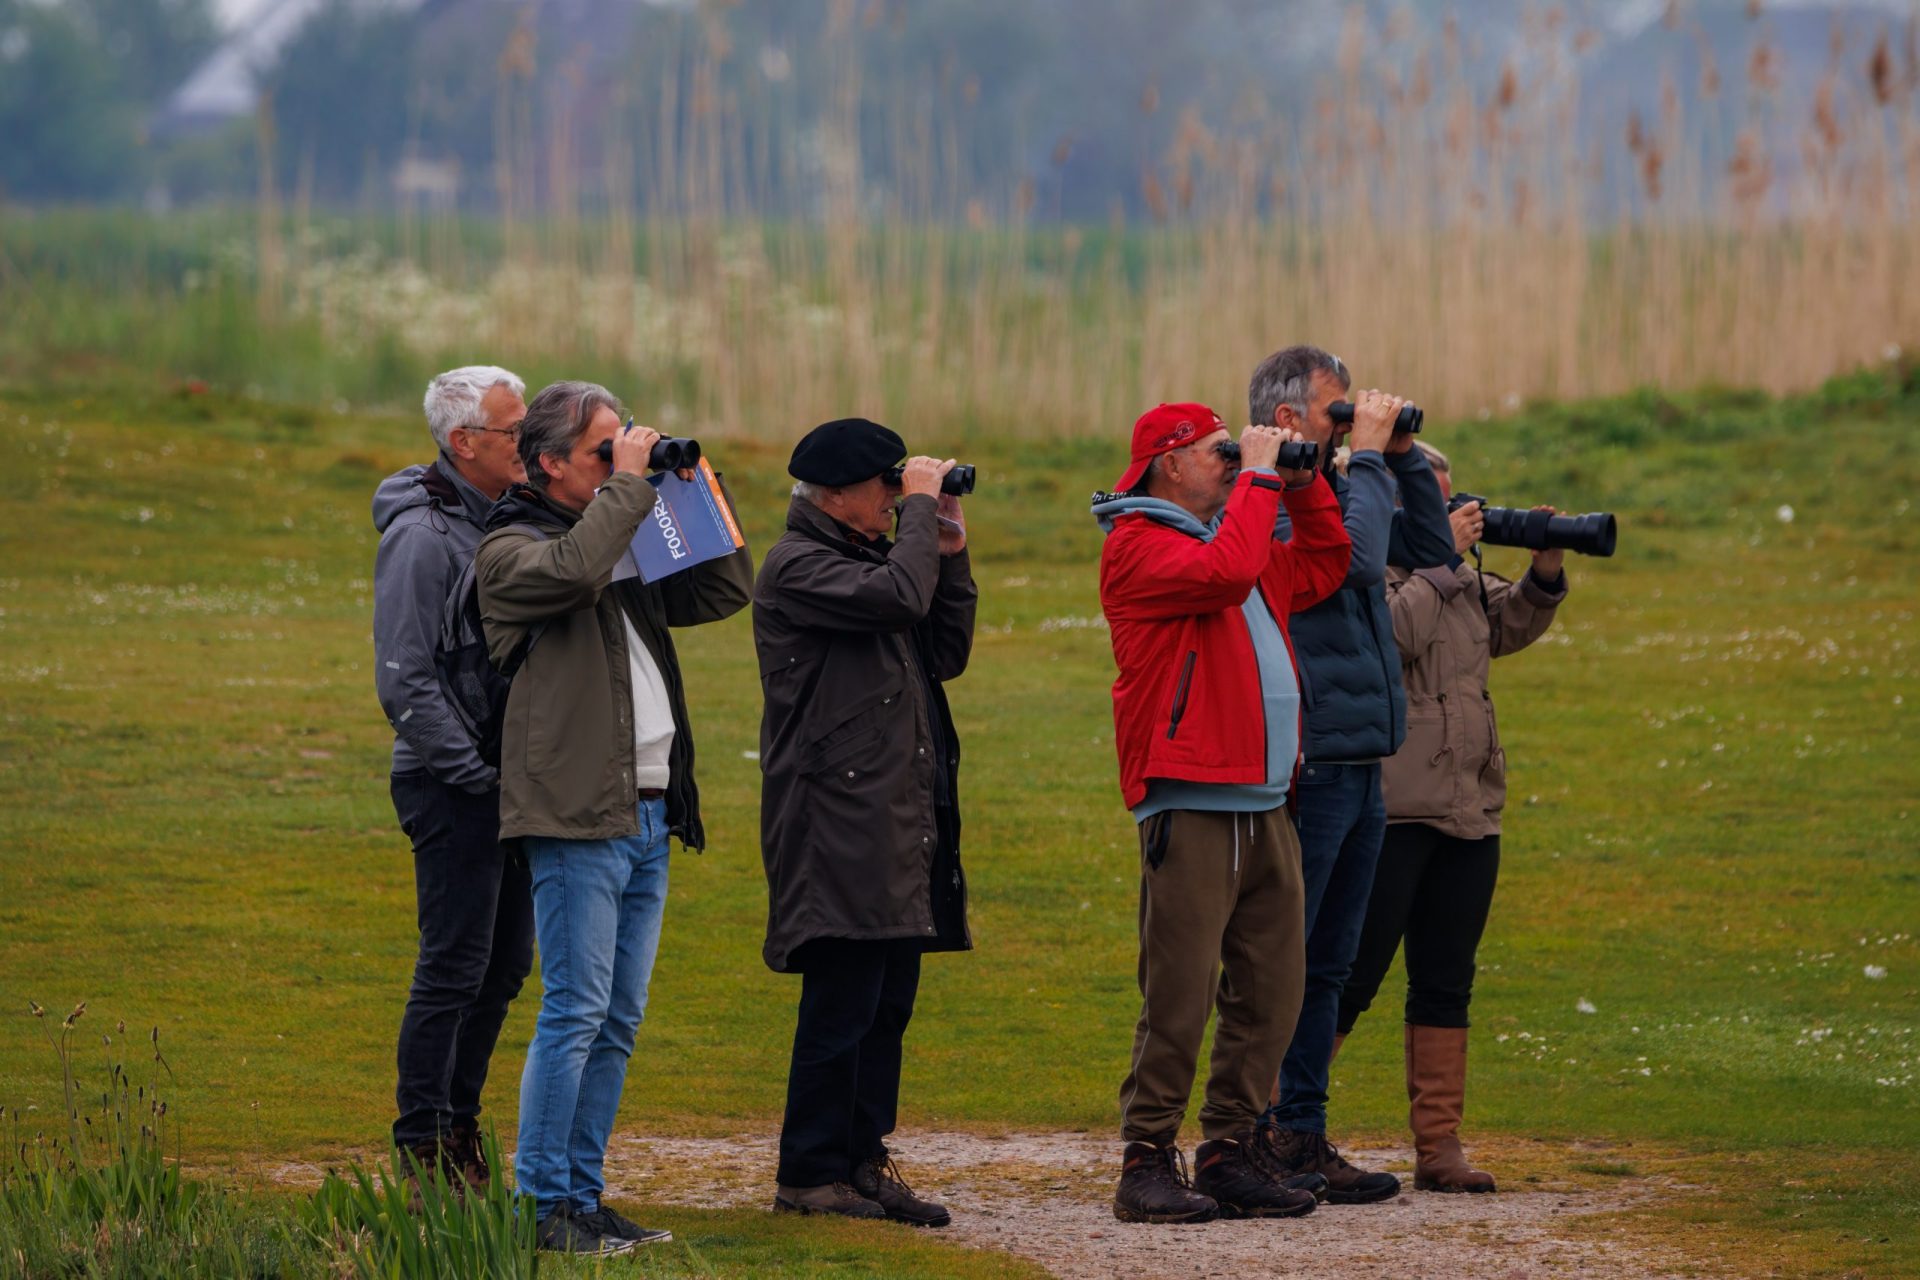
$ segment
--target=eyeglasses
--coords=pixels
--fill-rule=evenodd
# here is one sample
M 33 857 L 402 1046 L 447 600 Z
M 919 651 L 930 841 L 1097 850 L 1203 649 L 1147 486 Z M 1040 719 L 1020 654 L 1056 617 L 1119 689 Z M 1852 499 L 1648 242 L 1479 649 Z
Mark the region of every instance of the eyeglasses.
M 517 444 L 521 436 L 521 425 L 517 423 L 510 427 L 500 428 L 470 425 L 461 429 L 469 432 L 502 434 L 508 437 L 511 442 Z

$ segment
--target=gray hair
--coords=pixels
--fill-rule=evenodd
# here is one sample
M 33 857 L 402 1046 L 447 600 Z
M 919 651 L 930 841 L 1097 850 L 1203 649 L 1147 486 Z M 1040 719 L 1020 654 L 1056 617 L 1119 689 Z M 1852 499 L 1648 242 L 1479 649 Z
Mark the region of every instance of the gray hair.
M 1445 454 L 1435 447 L 1422 440 L 1416 440 L 1414 444 L 1428 460 L 1434 471 L 1450 475 L 1450 463 Z
M 803 500 L 817 507 L 821 506 L 829 491 L 829 487 L 803 481 L 796 481 L 792 488 L 792 496 Z
M 453 430 L 487 425 L 481 417 L 481 400 L 495 386 L 507 384 L 519 398 L 525 395 L 525 385 L 522 379 L 510 371 L 496 366 L 466 366 L 441 373 L 430 381 L 424 399 L 424 411 L 432 437 L 441 450 L 450 450 L 450 434 Z
M 530 484 L 544 492 L 550 479 L 539 463 L 541 456 L 568 456 L 600 408 L 610 409 L 619 417 L 627 411 L 617 398 L 600 385 L 582 381 L 562 381 L 548 385 L 529 404 L 521 426 L 519 450 Z
M 1306 415 L 1312 378 L 1315 373 L 1326 373 L 1338 379 L 1343 389 L 1351 389 L 1351 375 L 1340 358 L 1316 347 L 1298 344 L 1269 355 L 1255 370 L 1250 380 L 1248 395 L 1250 421 L 1256 425 L 1271 426 L 1280 405 L 1290 405 L 1302 416 Z

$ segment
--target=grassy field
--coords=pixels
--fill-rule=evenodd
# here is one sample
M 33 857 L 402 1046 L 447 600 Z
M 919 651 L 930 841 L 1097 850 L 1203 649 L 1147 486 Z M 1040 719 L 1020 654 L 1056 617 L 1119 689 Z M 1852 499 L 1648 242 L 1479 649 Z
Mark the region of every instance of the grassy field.
M 1920 372 L 1889 368 L 1787 402 L 1722 392 L 1526 409 L 1501 422 L 1430 426 L 1462 486 L 1505 502 L 1620 513 L 1619 557 L 1570 563 L 1573 592 L 1549 640 L 1495 668 L 1512 769 L 1505 876 L 1481 958 L 1469 1122 L 1487 1134 L 1607 1143 L 1590 1172 L 1664 1170 L 1704 1188 L 1621 1228 L 1681 1236 L 1737 1273 L 1920 1275 L 1920 1195 L 1911 1186 L 1920 1127 L 1920 869 L 1913 834 L 1920 775 L 1917 485 Z M 333 1161 L 380 1143 L 391 1105 L 391 1054 L 413 952 L 411 865 L 385 791 L 388 734 L 371 691 L 369 494 L 379 477 L 427 452 L 417 420 L 120 385 L 81 396 L 0 389 L 0 435 L 15 469 L 0 529 L 0 1104 L 57 1111 L 60 1073 L 26 1008 L 90 1002 L 84 1028 L 161 1026 L 190 1161 L 246 1175 L 288 1160 Z M 1124 422 L 1102 439 L 1009 441 L 901 423 L 910 443 L 979 462 L 983 483 L 971 506 L 981 604 L 974 665 L 950 690 L 960 726 L 976 953 L 930 960 L 906 1060 L 905 1123 L 971 1129 L 1112 1128 L 1132 1023 L 1136 851 L 1116 785 L 1088 495 L 1122 467 Z M 678 853 L 660 965 L 620 1117 L 624 1131 L 720 1135 L 776 1125 L 796 986 L 759 962 L 765 898 L 756 845 L 758 691 L 747 618 L 682 635 L 712 846 L 703 858 Z M 689 1269 L 807 1271 L 881 1247 L 857 1229 L 799 1234 L 760 1215 L 666 1213 L 693 1245 Z M 1341 1136 L 1391 1137 L 1405 1121 L 1391 1004 L 1364 1020 L 1339 1065 L 1332 1117 Z M 784 443 L 709 438 L 707 451 L 730 475 L 756 550 L 770 544 L 785 506 Z M 507 1024 L 489 1114 L 507 1129 L 537 999 L 530 989 Z M 916 1239 L 912 1264 L 927 1275 L 985 1267 L 986 1260 Z M 1488 566 L 1515 572 L 1522 554 L 1494 549 Z

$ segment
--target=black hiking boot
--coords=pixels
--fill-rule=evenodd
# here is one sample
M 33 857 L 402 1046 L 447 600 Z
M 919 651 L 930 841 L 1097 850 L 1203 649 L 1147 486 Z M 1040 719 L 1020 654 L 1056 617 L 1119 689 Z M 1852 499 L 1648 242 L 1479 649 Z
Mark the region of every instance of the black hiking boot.
M 1195 1151 L 1194 1188 L 1217 1202 L 1222 1218 L 1294 1217 L 1313 1212 L 1319 1202 L 1311 1190 L 1286 1188 L 1256 1150 L 1254 1133 L 1250 1129 L 1234 1137 L 1203 1142 Z
M 1309 1174 L 1320 1174 L 1327 1181 L 1326 1202 L 1334 1204 L 1364 1204 L 1381 1202 L 1396 1196 L 1401 1190 L 1399 1180 L 1392 1174 L 1362 1170 L 1345 1160 L 1323 1134 L 1262 1126 L 1256 1139 L 1265 1145 L 1263 1157 L 1277 1174 L 1283 1178 Z
M 1131 1142 L 1125 1146 L 1123 1169 L 1114 1200 L 1114 1217 L 1123 1222 L 1156 1223 L 1196 1223 L 1212 1220 L 1220 1206 L 1210 1197 L 1195 1190 L 1189 1180 L 1182 1157 L 1174 1145 L 1159 1146 L 1148 1142 Z
M 671 1242 L 673 1238 L 671 1230 L 646 1228 L 603 1204 L 592 1213 L 575 1215 L 579 1225 L 604 1237 L 625 1240 L 637 1245 L 647 1245 Z
M 853 1171 L 851 1186 L 863 1197 L 881 1205 L 888 1219 L 919 1227 L 938 1228 L 950 1225 L 951 1215 L 944 1206 L 917 1197 L 907 1185 L 890 1155 L 883 1152 L 856 1166 Z

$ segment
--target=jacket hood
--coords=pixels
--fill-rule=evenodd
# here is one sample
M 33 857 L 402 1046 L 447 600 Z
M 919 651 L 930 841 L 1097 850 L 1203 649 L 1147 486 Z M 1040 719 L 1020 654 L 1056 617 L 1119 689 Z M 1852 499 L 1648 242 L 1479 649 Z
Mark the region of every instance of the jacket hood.
M 553 502 L 530 484 L 513 484 L 488 512 L 485 527 L 488 532 L 510 525 L 529 523 L 570 527 L 579 520 L 580 515 Z
M 432 505 L 471 524 L 480 525 L 489 504 L 488 499 L 456 473 L 442 454 L 434 464 L 409 466 L 389 476 L 377 488 L 371 506 L 376 531 L 384 533 L 403 512 L 420 507 Z
M 1189 512 L 1171 501 L 1136 494 L 1100 492 L 1093 496 L 1092 513 L 1104 532 L 1110 534 L 1118 518 L 1138 513 L 1203 541 L 1211 541 L 1217 528 L 1219 516 L 1212 524 L 1203 523 Z
M 377 488 L 372 501 L 372 517 L 377 532 L 384 532 L 398 515 L 405 510 L 429 504 L 433 498 L 421 481 L 430 469 L 426 466 L 417 464 L 403 468 L 384 479 Z

